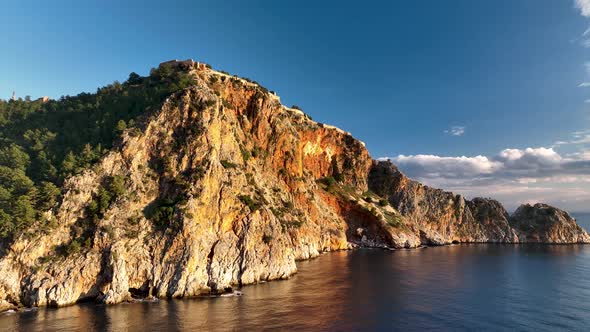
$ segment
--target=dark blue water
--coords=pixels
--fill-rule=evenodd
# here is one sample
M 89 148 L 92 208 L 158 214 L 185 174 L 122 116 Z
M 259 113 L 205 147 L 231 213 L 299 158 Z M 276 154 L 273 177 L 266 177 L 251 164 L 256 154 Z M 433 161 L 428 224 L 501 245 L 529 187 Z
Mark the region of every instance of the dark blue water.
M 590 212 L 588 213 L 572 213 L 572 215 L 576 220 L 580 226 L 581 226 L 585 229 L 590 232 Z
M 588 330 L 590 326 L 590 245 L 559 246 L 519 245 L 459 245 L 402 251 L 362 250 L 327 254 L 313 260 L 298 263 L 300 273 L 289 280 L 244 287 L 242 297 L 173 300 L 110 306 L 87 304 L 58 309 L 48 309 L 0 315 L 0 330 L 15 331 L 30 331 L 109 330 L 116 331 L 177 330 L 332 330 L 352 331 L 361 330 L 517 330 L 544 331 L 567 330 Z M 581 224 L 590 223 L 579 216 Z

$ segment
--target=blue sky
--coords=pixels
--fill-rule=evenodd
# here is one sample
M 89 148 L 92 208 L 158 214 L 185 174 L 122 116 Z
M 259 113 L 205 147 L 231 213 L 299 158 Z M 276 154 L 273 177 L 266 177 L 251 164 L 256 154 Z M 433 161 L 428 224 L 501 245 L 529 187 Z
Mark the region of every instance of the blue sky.
M 288 3 L 277 1 L 166 1 L 86 1 L 50 1 L 5 0 L 0 5 L 0 28 L 3 40 L 0 56 L 0 98 L 8 99 L 14 89 L 20 97 L 58 96 L 90 91 L 115 80 L 124 81 L 131 70 L 146 75 L 150 68 L 165 60 L 190 58 L 207 62 L 220 69 L 251 78 L 278 92 L 284 104 L 298 104 L 316 120 L 339 126 L 366 142 L 373 157 L 391 157 L 410 175 L 424 182 L 471 195 L 497 196 L 510 207 L 524 201 L 544 200 L 571 210 L 590 210 L 590 181 L 585 162 L 590 159 L 589 144 L 583 140 L 590 136 L 590 87 L 578 87 L 590 79 L 587 63 L 589 59 L 584 33 L 590 25 L 590 4 L 585 0 L 532 0 L 372 1 L 357 2 L 301 1 Z

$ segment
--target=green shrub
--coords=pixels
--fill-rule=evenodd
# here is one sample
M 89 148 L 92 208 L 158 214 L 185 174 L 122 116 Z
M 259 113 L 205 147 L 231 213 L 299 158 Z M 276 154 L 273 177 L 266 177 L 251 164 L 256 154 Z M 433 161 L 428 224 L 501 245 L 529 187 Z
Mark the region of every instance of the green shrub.
M 156 201 L 146 209 L 145 214 L 147 219 L 151 220 L 157 228 L 161 229 L 165 229 L 173 222 L 175 207 L 177 203 L 172 200 L 168 198 L 164 198 Z
M 103 218 L 106 212 L 114 201 L 126 193 L 125 180 L 122 176 L 117 175 L 112 177 L 107 177 L 103 183 L 98 189 L 92 200 L 86 208 L 86 214 L 89 219 L 93 221 L 96 221 Z
M 262 148 L 258 146 L 255 146 L 252 151 L 252 156 L 255 158 L 262 157 L 266 158 L 269 154 L 268 151 L 267 151 Z
M 6 245 L 17 235 L 29 228 L 35 220 L 41 220 L 45 211 L 56 206 L 59 201 L 59 189 L 67 178 L 93 166 L 104 156 L 105 152 L 117 145 L 121 138 L 121 132 L 126 131 L 132 136 L 141 135 L 141 129 L 136 118 L 148 119 L 161 109 L 162 103 L 170 96 L 194 83 L 194 79 L 188 72 L 171 65 L 163 65 L 152 70 L 147 78 L 132 72 L 125 83 L 115 82 L 99 89 L 94 93 L 81 93 L 76 96 L 67 96 L 47 101 L 26 99 L 10 101 L 0 100 L 0 168 L 6 167 L 10 170 L 0 169 L 0 241 Z M 96 203 L 96 209 L 105 208 Z M 115 182 L 114 194 L 118 196 Z M 102 203 L 105 195 L 100 193 Z
M 241 87 L 242 83 L 240 79 L 234 76 L 234 77 L 231 78 L 232 86 L 233 84 L 234 88 L 238 88 Z
M 127 219 L 127 222 L 132 225 L 136 225 L 139 224 L 140 220 L 140 217 L 138 216 L 132 216 Z
M 116 125 L 115 130 L 118 134 L 120 134 L 127 129 L 127 125 L 125 121 L 123 120 L 119 120 Z
M 262 238 L 262 239 L 265 244 L 269 244 L 272 240 L 274 238 L 270 235 L 265 234 Z
M 241 149 L 240 147 L 242 157 L 244 162 L 246 162 L 250 159 L 251 155 L 249 151 L 241 147 Z
M 53 260 L 53 256 L 49 255 L 51 256 L 42 256 L 37 259 L 38 263 L 42 265 L 47 263 Z
M 300 228 L 303 224 L 304 223 L 300 220 L 296 220 L 292 221 L 282 220 L 281 223 L 283 230 L 287 229 L 288 228 Z
M 102 227 L 102 231 L 103 231 L 108 234 L 111 239 L 115 238 L 116 232 L 113 226 L 111 225 L 107 225 Z
M 227 160 L 221 160 L 220 162 L 224 168 L 229 169 L 236 168 L 237 166 L 238 165 Z
M 68 244 L 66 248 L 66 252 L 69 256 L 70 255 L 77 253 L 81 251 L 82 246 L 78 239 L 75 239 Z
M 224 97 L 222 100 L 222 104 L 224 108 L 231 109 L 233 109 L 234 108 L 232 104 L 227 100 Z
M 279 175 L 286 177 L 288 174 L 288 172 L 286 168 L 281 168 L 278 173 L 279 173 Z
M 321 182 L 329 187 L 336 185 L 337 182 L 335 178 L 331 176 L 327 176 L 329 177 L 325 177 L 319 180 L 321 181 Z
M 402 218 L 398 215 L 396 214 L 386 213 L 385 216 L 387 223 L 391 226 L 396 227 L 400 226 L 402 222 Z
M 372 206 L 369 210 L 370 213 L 374 216 L 378 216 L 378 214 L 376 208 Z
M 279 218 L 283 216 L 283 212 L 280 210 L 273 207 L 270 207 L 270 211 L 272 212 L 275 217 Z
M 142 83 L 143 79 L 141 76 L 134 72 L 131 72 L 128 77 L 127 84 L 132 85 L 137 85 Z
M 42 210 L 48 210 L 54 207 L 57 203 L 61 194 L 61 190 L 51 182 L 41 181 L 39 188 L 39 195 L 38 207 Z
M 384 199 L 380 199 L 379 201 L 379 205 L 384 207 L 388 205 L 388 201 Z
M 133 137 L 137 137 L 141 135 L 142 133 L 141 129 L 140 129 L 136 127 L 134 127 L 129 133 L 129 135 Z
M 264 94 L 268 94 L 269 92 L 269 90 L 263 86 L 258 83 L 259 82 L 254 81 L 254 83 L 258 85 L 258 87 Z
M 79 237 L 72 240 L 69 243 L 56 247 L 57 254 L 66 257 L 71 255 L 76 254 L 81 252 L 83 248 L 88 248 L 92 245 L 92 241 L 89 236 L 88 238 Z M 44 261 L 48 261 L 48 259 L 44 259 Z
M 107 183 L 109 191 L 114 198 L 118 198 L 122 196 L 126 193 L 125 178 L 120 175 L 116 175 L 108 178 Z
M 237 197 L 239 198 L 238 199 L 249 208 L 251 212 L 253 212 L 257 210 L 261 207 L 261 203 L 251 198 L 250 195 L 241 195 Z
M 245 174 L 247 181 L 247 183 L 252 186 L 256 186 L 256 183 L 254 177 L 252 173 L 247 173 Z

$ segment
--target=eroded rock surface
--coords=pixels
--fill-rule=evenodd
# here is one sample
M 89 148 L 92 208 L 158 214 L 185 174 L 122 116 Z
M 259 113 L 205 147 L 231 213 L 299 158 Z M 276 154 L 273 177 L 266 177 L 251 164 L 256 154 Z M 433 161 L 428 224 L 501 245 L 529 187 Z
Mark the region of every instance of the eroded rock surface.
M 158 110 L 146 115 L 143 132 L 125 132 L 122 142 L 91 169 L 66 181 L 62 203 L 47 215 L 56 220 L 56 228 L 31 231 L 12 242 L 0 260 L 0 311 L 19 306 L 63 306 L 83 300 L 94 299 L 111 304 L 130 300 L 135 296 L 184 297 L 229 291 L 232 287 L 261 281 L 287 278 L 297 271 L 296 261 L 317 256 L 323 252 L 363 246 L 397 248 L 413 248 L 425 244 L 441 245 L 456 242 L 536 242 L 567 243 L 589 242 L 589 236 L 565 212 L 544 206 L 523 207 L 511 218 L 498 202 L 487 199 L 466 200 L 461 196 L 428 187 L 407 178 L 392 163 L 372 161 L 363 143 L 337 128 L 314 122 L 301 111 L 283 106 L 275 95 L 254 83 L 211 70 L 191 62 L 182 62 L 178 70 L 190 70 L 195 80 L 191 87 L 170 96 Z M 115 177 L 124 180 L 126 191 L 115 199 L 98 218 L 90 219 L 88 207 L 96 201 L 99 190 Z
M 588 235 L 567 212 L 542 204 L 521 206 L 511 217 L 498 201 L 486 198 L 475 198 L 469 201 L 459 195 L 426 186 L 403 175 L 395 165 L 388 161 L 376 161 L 373 166 L 369 175 L 369 186 L 374 192 L 383 197 L 404 217 L 403 222 L 417 234 L 420 234 L 421 243 L 434 245 L 469 242 L 516 243 L 590 243 Z
M 520 206 L 510 218 L 510 223 L 519 233 L 520 242 L 534 242 L 563 244 L 572 243 L 590 243 L 590 236 L 584 229 L 577 224 L 575 220 L 566 212 L 557 208 L 544 204 L 539 203 L 534 205 L 525 204 Z

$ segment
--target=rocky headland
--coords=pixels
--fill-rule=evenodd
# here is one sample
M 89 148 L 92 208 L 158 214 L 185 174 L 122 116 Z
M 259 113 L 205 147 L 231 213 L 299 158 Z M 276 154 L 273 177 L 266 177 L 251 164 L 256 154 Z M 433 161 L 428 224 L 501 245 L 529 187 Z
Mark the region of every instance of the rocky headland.
M 373 160 L 362 142 L 340 129 L 316 122 L 300 110 L 282 105 L 278 97 L 254 82 L 214 70 L 190 60 L 164 63 L 170 69 L 189 73 L 193 81 L 190 86 L 172 94 L 137 121 L 143 124 L 141 131 L 125 130 L 119 143 L 93 166 L 64 181 L 60 203 L 45 213 L 55 224 L 41 230 L 32 228 L 1 249 L 0 268 L 0 310 L 24 306 L 63 306 L 90 299 L 112 304 L 140 297 L 186 297 L 227 292 L 236 286 L 289 277 L 297 271 L 296 261 L 314 257 L 323 252 L 360 247 L 405 248 L 456 243 L 590 243 L 590 236 L 566 212 L 543 204 L 523 205 L 511 216 L 499 202 L 485 198 L 466 199 L 461 196 L 423 185 L 406 177 L 391 162 Z M 120 187 L 107 200 L 102 200 L 104 190 Z

